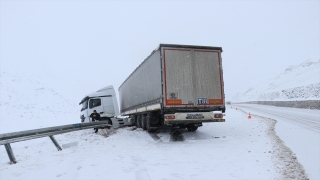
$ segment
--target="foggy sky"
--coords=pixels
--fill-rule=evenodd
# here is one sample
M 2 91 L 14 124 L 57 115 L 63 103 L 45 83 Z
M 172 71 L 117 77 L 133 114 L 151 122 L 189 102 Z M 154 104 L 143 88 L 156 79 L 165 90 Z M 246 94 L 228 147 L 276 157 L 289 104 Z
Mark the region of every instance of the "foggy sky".
M 13 72 L 20 71 L 37 75 L 52 81 L 54 86 L 64 88 L 80 101 L 83 95 L 112 84 L 117 90 L 121 84 L 128 76 L 160 43 L 217 46 L 224 48 L 222 55 L 226 100 L 243 88 L 258 84 L 275 76 L 284 71 L 289 65 L 296 65 L 308 59 L 315 61 L 320 60 L 320 0 L 306 1 L 299 1 L 157 1 L 153 2 L 143 1 L 0 1 L 0 71 Z

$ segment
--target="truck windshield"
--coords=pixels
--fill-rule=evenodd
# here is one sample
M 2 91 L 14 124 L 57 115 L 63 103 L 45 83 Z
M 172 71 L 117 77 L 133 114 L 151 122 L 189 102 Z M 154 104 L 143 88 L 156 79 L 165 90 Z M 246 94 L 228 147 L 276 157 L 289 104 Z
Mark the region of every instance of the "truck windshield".
M 87 100 L 82 103 L 82 107 L 81 111 L 82 111 L 88 108 L 88 100 Z

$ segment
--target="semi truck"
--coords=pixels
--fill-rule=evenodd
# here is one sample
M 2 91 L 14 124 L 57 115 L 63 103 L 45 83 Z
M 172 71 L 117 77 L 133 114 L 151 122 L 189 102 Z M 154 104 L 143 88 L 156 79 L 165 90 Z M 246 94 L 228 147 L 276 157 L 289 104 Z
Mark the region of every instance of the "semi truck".
M 81 104 L 80 116 L 81 122 L 85 123 L 86 122 L 90 122 L 94 121 L 90 118 L 91 112 L 92 114 L 95 109 L 97 111 L 96 112 L 100 114 L 100 121 L 106 121 L 111 125 L 114 127 L 118 127 L 131 124 L 128 119 L 128 118 L 120 116 L 119 111 L 117 99 L 114 87 L 111 85 L 100 89 L 95 92 L 89 94 L 84 97 L 79 104 L 80 106 Z
M 177 126 L 181 128 L 186 128 L 190 131 L 196 131 L 203 123 L 210 122 L 225 122 L 223 116 L 225 112 L 225 102 L 222 60 L 221 55 L 222 51 L 221 47 L 204 46 L 169 44 L 160 44 L 129 76 L 119 87 L 120 115 L 125 116 L 129 116 L 131 122 L 139 128 L 150 131 L 163 126 Z

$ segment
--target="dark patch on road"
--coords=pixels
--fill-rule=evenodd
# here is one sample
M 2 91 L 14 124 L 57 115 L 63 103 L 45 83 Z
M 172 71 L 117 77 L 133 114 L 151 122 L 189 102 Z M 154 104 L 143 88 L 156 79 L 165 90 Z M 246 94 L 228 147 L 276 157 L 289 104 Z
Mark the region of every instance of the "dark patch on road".
M 184 141 L 183 132 L 181 130 L 177 129 L 173 129 L 170 133 L 171 134 L 170 141 Z

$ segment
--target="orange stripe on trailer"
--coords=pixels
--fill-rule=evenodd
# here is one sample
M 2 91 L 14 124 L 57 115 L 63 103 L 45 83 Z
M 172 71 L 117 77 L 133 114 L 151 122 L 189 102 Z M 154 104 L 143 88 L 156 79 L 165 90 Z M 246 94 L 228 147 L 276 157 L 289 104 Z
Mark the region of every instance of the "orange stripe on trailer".
M 223 100 L 221 99 L 209 99 L 209 104 L 222 104 L 223 102 Z
M 169 105 L 181 105 L 182 104 L 182 100 L 180 99 L 171 99 L 173 100 L 170 99 L 168 100 L 166 100 L 166 104 Z

